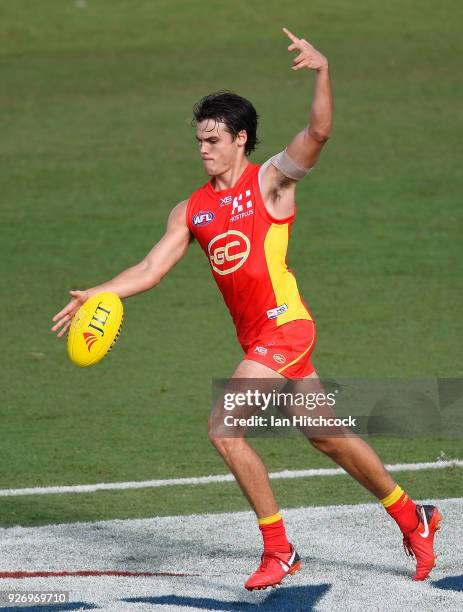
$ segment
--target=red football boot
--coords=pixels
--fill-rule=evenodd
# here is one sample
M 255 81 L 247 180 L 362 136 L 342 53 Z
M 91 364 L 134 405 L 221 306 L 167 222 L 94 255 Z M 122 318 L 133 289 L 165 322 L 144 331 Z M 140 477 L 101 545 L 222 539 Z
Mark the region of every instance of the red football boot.
M 418 581 L 425 580 L 434 566 L 436 558 L 433 548 L 434 538 L 435 533 L 439 528 L 439 524 L 442 518 L 437 507 L 430 505 L 417 505 L 416 510 L 419 519 L 419 523 L 415 530 L 406 537 L 404 535 L 403 542 L 405 551 L 408 556 L 416 557 L 416 572 L 413 580 Z
M 258 568 L 246 582 L 245 587 L 248 591 L 265 589 L 270 586 L 275 587 L 280 584 L 287 575 L 292 575 L 301 569 L 301 559 L 291 544 L 291 551 L 287 553 L 277 552 L 265 553 L 262 555 L 261 562 Z

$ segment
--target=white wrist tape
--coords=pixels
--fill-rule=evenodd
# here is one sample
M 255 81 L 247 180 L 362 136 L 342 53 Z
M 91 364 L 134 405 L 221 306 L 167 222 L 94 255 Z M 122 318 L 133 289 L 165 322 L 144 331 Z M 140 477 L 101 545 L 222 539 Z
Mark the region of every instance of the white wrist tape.
M 293 180 L 298 181 L 304 178 L 311 170 L 300 166 L 289 157 L 285 148 L 285 150 L 274 156 L 270 160 L 271 164 L 275 166 L 282 174 L 288 178 Z

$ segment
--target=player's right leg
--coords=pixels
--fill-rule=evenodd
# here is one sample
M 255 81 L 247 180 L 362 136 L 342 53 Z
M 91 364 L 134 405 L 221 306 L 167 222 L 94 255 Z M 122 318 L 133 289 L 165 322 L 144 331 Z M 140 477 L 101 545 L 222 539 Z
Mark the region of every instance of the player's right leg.
M 249 590 L 264 589 L 270 586 L 277 586 L 287 576 L 297 572 L 301 565 L 300 557 L 287 539 L 283 520 L 281 516 L 269 481 L 267 469 L 258 455 L 244 437 L 244 430 L 236 429 L 231 436 L 221 428 L 219 421 L 223 420 L 224 413 L 220 403 L 212 413 L 209 424 L 209 438 L 235 477 L 242 491 L 257 515 L 260 530 L 263 538 L 264 550 L 259 567 L 246 582 L 245 587 Z M 243 360 L 233 375 L 233 379 L 243 379 L 246 386 L 246 379 L 262 380 L 261 384 L 265 387 L 265 380 L 276 390 L 284 386 L 286 379 L 275 371 L 262 364 L 249 360 Z

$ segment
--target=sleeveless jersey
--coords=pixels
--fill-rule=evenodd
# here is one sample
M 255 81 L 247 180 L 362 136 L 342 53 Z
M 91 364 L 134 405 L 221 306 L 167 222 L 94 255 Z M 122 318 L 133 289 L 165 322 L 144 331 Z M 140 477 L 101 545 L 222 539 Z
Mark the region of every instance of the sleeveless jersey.
M 257 338 L 267 336 L 278 327 L 288 322 L 299 319 L 313 320 L 299 293 L 295 278 L 285 261 L 293 216 L 280 220 L 274 219 L 265 208 L 258 180 L 260 166 L 249 163 L 233 188 L 216 192 L 210 181 L 192 194 L 189 199 L 186 212 L 188 227 L 208 258 L 213 275 L 233 319 L 239 341 L 243 348 L 253 343 Z

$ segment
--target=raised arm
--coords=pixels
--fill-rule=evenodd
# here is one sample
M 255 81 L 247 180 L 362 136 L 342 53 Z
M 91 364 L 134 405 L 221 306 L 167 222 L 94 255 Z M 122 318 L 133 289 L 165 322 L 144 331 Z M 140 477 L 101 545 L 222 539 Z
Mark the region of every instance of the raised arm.
M 274 156 L 263 165 L 260 178 L 264 200 L 269 211 L 277 218 L 281 218 L 291 215 L 294 209 L 294 193 L 297 182 L 315 165 L 322 149 L 330 136 L 332 127 L 332 99 L 328 60 L 306 40 L 298 38 L 287 29 L 283 28 L 291 43 L 288 48 L 290 52 L 299 51 L 293 62 L 292 70 L 296 71 L 305 68 L 316 72 L 314 92 L 312 100 L 308 124 L 291 140 L 286 149 L 279 154 Z
M 191 237 L 186 221 L 186 211 L 187 201 L 183 201 L 173 208 L 168 219 L 166 231 L 162 237 L 155 245 L 143 260 L 119 274 L 111 280 L 83 291 L 69 291 L 73 299 L 59 312 L 51 319 L 56 323 L 50 330 L 54 332 L 59 330 L 58 337 L 62 336 L 66 333 L 77 310 L 91 296 L 103 291 L 110 291 L 115 293 L 122 299 L 148 290 L 158 284 L 163 277 L 182 258 L 186 251 Z
M 330 136 L 332 127 L 332 98 L 329 74 L 328 60 L 308 42 L 304 39 L 299 39 L 284 27 L 285 32 L 292 42 L 288 47 L 288 51 L 300 51 L 294 59 L 292 69 L 296 71 L 305 68 L 316 71 L 316 77 L 314 91 L 310 113 L 309 124 L 295 136 L 286 149 L 288 156 L 297 164 L 306 169 L 312 168 L 316 162 L 324 145 Z

